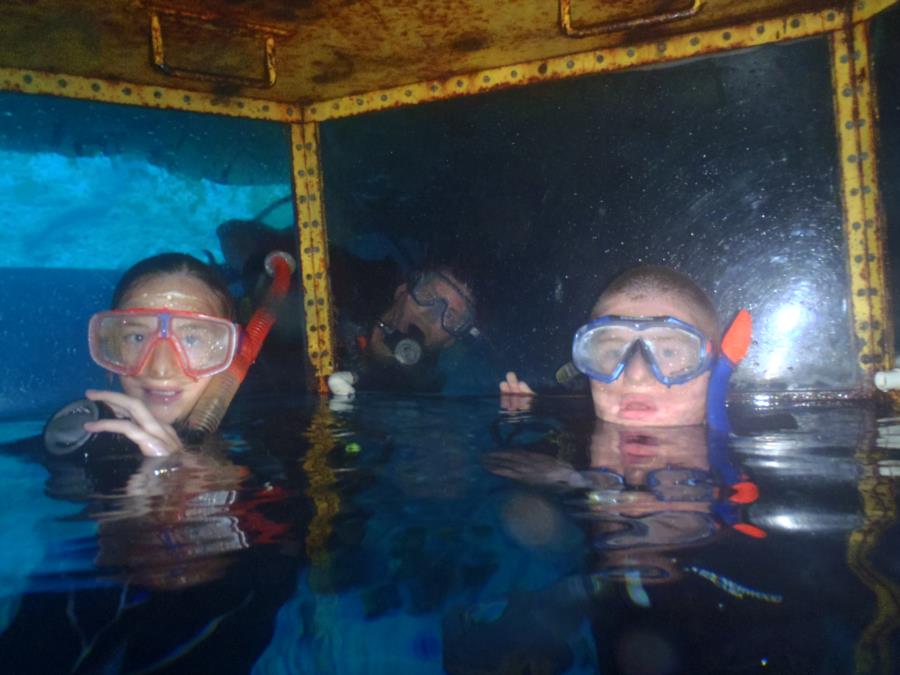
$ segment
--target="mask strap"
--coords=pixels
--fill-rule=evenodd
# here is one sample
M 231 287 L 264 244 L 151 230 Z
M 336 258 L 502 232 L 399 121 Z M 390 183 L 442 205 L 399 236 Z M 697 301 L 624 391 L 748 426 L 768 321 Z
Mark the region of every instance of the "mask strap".
M 710 428 L 728 435 L 730 428 L 725 402 L 730 378 L 738 364 L 745 356 L 749 348 L 752 334 L 752 317 L 747 309 L 741 309 L 737 314 L 723 336 L 721 353 L 713 369 L 708 388 L 707 411 L 707 422 Z

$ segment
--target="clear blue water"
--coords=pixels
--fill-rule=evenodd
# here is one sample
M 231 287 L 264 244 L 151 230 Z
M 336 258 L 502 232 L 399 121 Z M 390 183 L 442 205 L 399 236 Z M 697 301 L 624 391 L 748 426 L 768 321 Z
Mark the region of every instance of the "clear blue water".
M 220 445 L 174 460 L 98 456 L 91 462 L 50 462 L 28 438 L 39 432 L 43 419 L 18 419 L 3 424 L 1 519 L 7 544 L 0 555 L 0 655 L 6 673 L 735 673 L 895 673 L 898 650 L 900 555 L 897 533 L 898 426 L 866 406 L 750 411 L 735 418 L 737 432 L 726 445 L 708 444 L 704 434 L 612 436 L 593 420 L 587 399 L 541 398 L 530 411 L 502 411 L 496 398 L 404 398 L 364 395 L 351 403 L 245 399 L 231 412 Z

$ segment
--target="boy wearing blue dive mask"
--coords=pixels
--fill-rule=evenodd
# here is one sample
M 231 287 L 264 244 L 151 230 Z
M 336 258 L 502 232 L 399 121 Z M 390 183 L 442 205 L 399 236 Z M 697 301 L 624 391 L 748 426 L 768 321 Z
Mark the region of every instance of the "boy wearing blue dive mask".
M 686 275 L 665 267 L 641 265 L 618 276 L 598 299 L 591 313 L 591 321 L 578 329 L 573 342 L 573 362 L 576 368 L 589 377 L 595 414 L 602 420 L 628 426 L 675 426 L 699 424 L 706 420 L 707 398 L 711 370 L 717 357 L 719 329 L 715 307 L 702 289 Z M 502 393 L 527 396 L 534 395 L 530 388 L 510 373 L 500 387 Z

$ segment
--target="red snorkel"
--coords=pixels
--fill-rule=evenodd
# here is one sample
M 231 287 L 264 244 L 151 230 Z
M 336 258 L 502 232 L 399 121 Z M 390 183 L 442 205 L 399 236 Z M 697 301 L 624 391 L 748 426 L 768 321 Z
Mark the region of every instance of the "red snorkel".
M 295 260 L 288 254 L 278 250 L 269 254 L 265 260 L 265 269 L 273 280 L 260 307 L 253 314 L 242 335 L 240 347 L 230 366 L 226 371 L 214 376 L 192 411 L 187 421 L 187 429 L 194 432 L 211 433 L 217 430 L 233 398 L 244 379 L 250 366 L 256 359 L 269 332 L 276 321 L 275 311 L 279 302 L 288 292 L 291 276 L 296 267 Z

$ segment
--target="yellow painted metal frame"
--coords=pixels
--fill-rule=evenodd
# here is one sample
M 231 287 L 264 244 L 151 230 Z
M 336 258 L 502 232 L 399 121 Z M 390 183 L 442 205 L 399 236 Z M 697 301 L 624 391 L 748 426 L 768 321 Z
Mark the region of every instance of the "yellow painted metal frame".
M 847 244 L 854 335 L 857 341 L 859 364 L 864 373 L 870 374 L 893 366 L 893 338 L 889 309 L 889 295 L 885 280 L 884 249 L 885 225 L 880 205 L 876 163 L 877 103 L 870 78 L 871 64 L 867 23 L 858 23 L 831 35 L 833 95 L 840 161 L 845 240 Z
M 0 67 L 0 90 L 53 95 L 121 104 L 252 118 L 291 124 L 292 172 L 306 309 L 308 349 L 321 391 L 325 391 L 325 379 L 334 369 L 335 336 L 333 332 L 318 132 L 318 123 L 337 118 L 584 75 L 616 71 L 830 33 L 843 196 L 852 295 L 852 320 L 858 344 L 860 366 L 865 374 L 893 365 L 891 321 L 885 284 L 883 252 L 884 221 L 880 213 L 875 164 L 875 97 L 867 77 L 870 65 L 866 21 L 900 0 L 858 0 L 831 10 L 803 13 L 677 36 L 660 41 L 583 52 L 500 67 L 297 106 L 252 98 L 219 95 L 188 90 Z M 862 385 L 867 394 L 872 392 L 871 377 Z
M 334 337 L 328 259 L 328 252 L 324 205 L 322 197 L 322 168 L 319 140 L 318 123 L 291 124 L 292 163 L 295 210 L 297 221 L 300 261 L 300 273 L 304 291 L 308 353 L 317 376 L 319 392 L 327 393 L 326 376 L 334 371 Z

